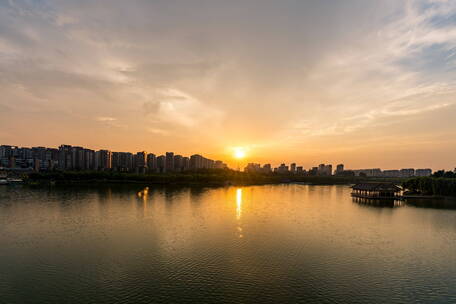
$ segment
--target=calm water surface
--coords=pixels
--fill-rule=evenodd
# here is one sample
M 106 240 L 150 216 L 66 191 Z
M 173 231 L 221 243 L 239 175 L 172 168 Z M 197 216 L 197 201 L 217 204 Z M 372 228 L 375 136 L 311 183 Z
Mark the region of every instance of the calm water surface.
M 348 186 L 275 185 L 209 189 L 185 188 L 179 189 L 163 188 L 140 192 L 142 188 L 62 189 L 29 189 L 22 187 L 0 187 L 0 303 L 307 303 L 402 303 L 406 302 L 439 303 L 456 302 L 456 210 L 421 208 L 407 205 L 394 208 L 379 208 L 352 202 Z

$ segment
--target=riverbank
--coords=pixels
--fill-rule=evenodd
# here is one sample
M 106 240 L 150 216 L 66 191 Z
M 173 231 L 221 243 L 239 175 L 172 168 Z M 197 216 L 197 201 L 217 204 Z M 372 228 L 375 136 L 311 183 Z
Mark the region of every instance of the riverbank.
M 41 184 L 61 184 L 65 185 L 76 184 L 104 184 L 108 183 L 115 184 L 161 184 L 198 185 L 217 185 L 221 186 L 228 185 L 257 185 L 266 184 L 297 183 L 321 185 L 352 184 L 365 181 L 376 181 L 393 182 L 398 184 L 403 183 L 404 179 L 379 178 L 355 177 L 323 176 L 310 176 L 274 174 L 262 174 L 241 172 L 232 170 L 202 170 L 204 171 L 175 173 L 153 174 L 135 174 L 129 173 L 81 171 L 49 172 L 31 173 L 25 179 L 26 183 L 38 185 Z

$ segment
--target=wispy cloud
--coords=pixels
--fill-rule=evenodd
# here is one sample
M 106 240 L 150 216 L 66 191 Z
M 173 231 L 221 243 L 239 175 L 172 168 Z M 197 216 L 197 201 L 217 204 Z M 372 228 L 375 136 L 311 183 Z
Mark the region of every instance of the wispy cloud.
M 296 150 L 303 151 L 296 144 L 319 147 L 323 142 L 336 151 L 343 143 L 335 143 L 334 136 L 349 141 L 356 147 L 355 135 L 373 133 L 377 136 L 394 136 L 384 130 L 393 126 L 399 132 L 408 132 L 409 138 L 418 138 L 422 132 L 416 131 L 423 121 L 434 122 L 443 114 L 455 115 L 456 85 L 456 2 L 423 0 L 345 1 L 267 1 L 255 0 L 235 4 L 228 1 L 206 1 L 201 11 L 201 3 L 191 0 L 176 5 L 165 1 L 142 1 L 132 4 L 122 0 L 111 0 L 109 9 L 99 1 L 47 1 L 0 1 L 0 89 L 9 109 L 2 122 L 11 126 L 27 112 L 27 122 L 15 128 L 16 137 L 31 140 L 43 133 L 29 126 L 41 124 L 52 130 L 51 122 L 59 119 L 60 131 L 83 140 L 89 135 L 106 143 L 137 147 L 144 144 L 144 134 L 151 135 L 146 144 L 155 145 L 154 138 L 160 138 L 160 145 L 173 150 L 183 146 L 202 145 L 214 150 L 241 143 L 269 150 L 280 149 L 289 154 Z M 455 128 L 443 123 L 432 126 L 435 134 L 450 134 Z
M 116 118 L 112 117 L 107 117 L 99 116 L 101 117 L 96 117 L 95 120 L 101 122 L 112 122 L 117 120 Z
M 161 135 L 167 135 L 170 133 L 166 130 L 155 128 L 147 128 L 147 132 L 154 134 Z
M 451 55 L 456 47 L 456 23 L 446 23 L 441 21 L 456 15 L 456 4 L 449 1 L 407 1 L 403 11 L 386 24 L 372 32 L 367 34 L 365 39 L 342 47 L 319 62 L 308 79 L 311 84 L 325 83 L 323 94 L 319 94 L 320 100 L 326 100 L 326 110 L 321 114 L 332 120 L 323 119 L 318 115 L 312 119 L 305 119 L 301 134 L 305 136 L 315 136 L 329 134 L 337 134 L 341 135 L 371 126 L 375 127 L 380 120 L 394 122 L 387 117 L 398 116 L 412 116 L 434 111 L 454 104 L 456 92 L 456 74 L 447 72 L 448 65 L 453 65 Z M 432 68 L 432 62 L 441 61 L 447 51 L 449 55 L 444 59 L 447 65 L 444 69 Z M 291 129 L 303 125 L 302 119 L 290 123 Z
M 152 116 L 154 120 L 177 124 L 187 127 L 194 127 L 206 123 L 212 123 L 220 119 L 222 114 L 221 112 L 204 104 L 200 101 L 192 96 L 180 90 L 172 88 L 156 89 L 152 100 L 145 102 L 143 106 L 146 115 Z

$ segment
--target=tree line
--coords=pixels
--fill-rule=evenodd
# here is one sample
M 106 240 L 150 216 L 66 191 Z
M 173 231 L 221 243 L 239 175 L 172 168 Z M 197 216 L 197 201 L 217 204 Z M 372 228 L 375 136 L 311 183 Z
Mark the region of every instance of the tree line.
M 289 175 L 270 173 L 271 174 L 241 172 L 228 169 L 203 169 L 195 171 L 189 171 L 178 173 L 171 172 L 167 173 L 153 173 L 143 174 L 125 173 L 109 171 L 63 171 L 35 172 L 28 175 L 28 180 L 32 182 L 46 182 L 50 181 L 62 184 L 76 182 L 111 182 L 126 183 L 130 182 L 166 184 L 178 183 L 183 184 L 217 184 L 221 185 L 226 184 L 260 184 L 297 182 L 313 184 L 345 184 L 356 183 L 364 180 L 367 178 L 351 176 L 305 176 L 289 174 Z
M 438 178 L 456 178 L 456 172 L 451 171 L 439 170 L 440 171 L 436 171 L 432 176 Z
M 456 178 L 453 174 L 452 177 L 445 177 L 451 175 L 447 175 L 443 174 L 443 175 L 438 174 L 437 176 L 434 175 L 430 177 L 418 177 L 409 179 L 403 182 L 402 186 L 409 191 L 427 195 L 437 195 L 452 196 L 456 196 Z

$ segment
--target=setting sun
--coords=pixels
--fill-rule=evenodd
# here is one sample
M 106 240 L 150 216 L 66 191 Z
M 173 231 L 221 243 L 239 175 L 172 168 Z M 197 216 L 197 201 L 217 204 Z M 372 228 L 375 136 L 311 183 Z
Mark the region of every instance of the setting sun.
M 250 0 L 246 1 L 158 0 L 109 1 L 71 0 L 0 0 L 0 233 L 0 266 L 0 303 L 100 303 L 112 299 L 125 304 L 148 302 L 177 303 L 181 302 L 290 303 L 298 302 L 365 303 L 456 303 L 456 206 L 456 0 Z
M 241 147 L 238 147 L 234 148 L 234 157 L 238 159 L 241 159 L 245 157 L 246 156 L 246 152 L 245 148 Z

